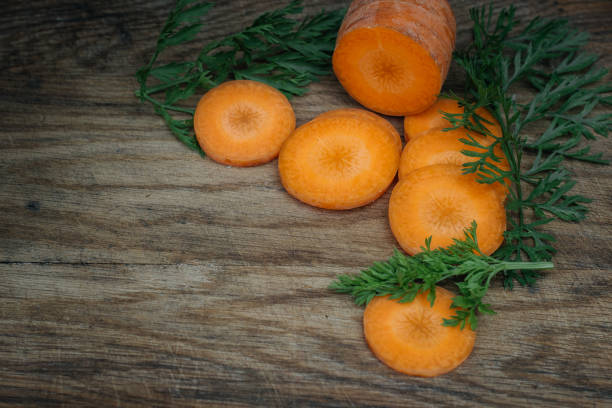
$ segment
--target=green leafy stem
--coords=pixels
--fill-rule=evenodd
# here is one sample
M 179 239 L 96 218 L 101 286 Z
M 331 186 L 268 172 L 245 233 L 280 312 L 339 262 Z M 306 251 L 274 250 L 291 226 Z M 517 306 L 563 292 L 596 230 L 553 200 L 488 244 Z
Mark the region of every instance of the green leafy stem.
M 573 174 L 563 165 L 568 159 L 600 164 L 610 164 L 600 153 L 592 153 L 589 144 L 599 136 L 606 137 L 612 128 L 612 113 L 596 113 L 598 107 L 612 103 L 612 83 L 597 84 L 609 73 L 607 69 L 593 66 L 599 57 L 584 50 L 589 35 L 569 27 L 568 20 L 535 18 L 521 30 L 515 33 L 518 22 L 515 16 L 515 7 L 502 9 L 495 20 L 491 6 L 471 10 L 474 40 L 467 48 L 456 53 L 455 61 L 466 73 L 466 98 L 450 95 L 466 108 L 463 114 L 445 114 L 454 129 L 464 127 L 487 135 L 494 141 L 486 147 L 467 135 L 463 142 L 467 145 L 464 154 L 475 160 L 464 165 L 466 173 L 477 173 L 481 183 L 505 183 L 509 190 L 507 199 L 508 223 L 504 244 L 494 255 L 499 259 L 515 261 L 549 261 L 556 251 L 553 245 L 556 240 L 552 234 L 542 230 L 543 226 L 555 220 L 577 222 L 584 219 L 588 210 L 586 206 L 591 200 L 583 195 L 570 193 L 576 185 Z M 505 286 L 512 287 L 515 280 L 522 284 L 532 285 L 538 276 L 537 271 L 505 271 Z M 485 106 L 501 124 L 503 136 L 497 137 L 487 130 L 486 121 L 474 112 Z M 529 97 L 513 93 L 514 87 L 521 82 L 531 86 L 533 91 Z M 505 170 L 500 165 L 500 147 L 511 168 Z M 537 135 L 532 131 L 536 123 L 542 123 L 545 130 Z
M 389 295 L 400 302 L 411 302 L 420 293 L 428 292 L 428 300 L 433 305 L 435 298 L 435 290 L 438 283 L 451 279 L 458 280 L 457 284 L 460 294 L 453 298 L 452 306 L 456 314 L 442 323 L 447 326 L 459 326 L 463 328 L 467 322 L 474 331 L 478 324 L 478 313 L 494 314 L 490 304 L 483 303 L 483 299 L 489 288 L 492 280 L 498 273 L 511 270 L 536 270 L 549 269 L 555 266 L 550 262 L 515 262 L 503 261 L 483 254 L 479 250 L 476 233 L 477 225 L 474 221 L 469 229 L 464 231 L 464 240 L 455 239 L 453 244 L 446 248 L 430 249 L 431 237 L 426 241 L 419 254 L 407 256 L 396 249 L 393 255 L 386 262 L 377 262 L 369 268 L 356 275 L 341 275 L 330 285 L 330 289 L 353 296 L 357 305 L 366 305 L 376 296 Z
M 205 45 L 194 60 L 172 62 L 162 65 L 157 65 L 158 57 L 168 48 L 184 44 L 193 41 L 204 25 L 199 21 L 213 7 L 213 3 L 190 0 L 178 0 L 174 8 L 170 13 L 158 37 L 154 52 L 148 64 L 138 70 L 136 77 L 140 85 L 135 94 L 141 101 L 151 103 L 156 113 L 162 117 L 174 135 L 188 147 L 204 155 L 193 134 L 193 107 L 187 107 L 183 104 L 198 91 L 206 91 L 229 79 L 248 79 L 266 83 L 278 89 L 288 97 L 305 94 L 309 84 L 331 73 L 331 58 L 336 38 L 345 10 L 323 11 L 315 15 L 302 18 L 297 17 L 303 10 L 300 1 L 292 1 L 289 5 L 261 15 L 246 29 Z M 152 76 L 155 83 L 148 85 Z

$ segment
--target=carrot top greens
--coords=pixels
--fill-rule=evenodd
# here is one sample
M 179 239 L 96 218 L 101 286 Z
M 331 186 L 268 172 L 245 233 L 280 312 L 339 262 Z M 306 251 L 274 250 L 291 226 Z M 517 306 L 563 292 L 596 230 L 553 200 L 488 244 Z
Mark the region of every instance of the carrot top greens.
M 599 57 L 583 51 L 589 35 L 570 28 L 566 20 L 534 18 L 521 32 L 512 33 L 517 24 L 514 7 L 503 9 L 495 20 L 491 7 L 470 10 L 473 26 L 474 40 L 466 49 L 455 53 L 455 62 L 466 71 L 466 97 L 447 95 L 466 107 L 463 113 L 446 113 L 445 117 L 451 122 L 451 129 L 466 128 L 493 138 L 494 142 L 486 147 L 468 134 L 462 141 L 467 145 L 463 153 L 476 159 L 464 165 L 465 173 L 477 173 L 481 183 L 511 182 L 506 208 L 509 227 L 505 234 L 505 244 L 492 256 L 484 256 L 478 249 L 475 224 L 465 232 L 465 240 L 457 240 L 449 248 L 431 250 L 427 242 L 422 252 L 412 257 L 403 256 L 398 250 L 387 262 L 380 262 L 356 275 L 342 275 L 329 287 L 334 291 L 351 294 L 359 305 L 367 304 L 374 296 L 388 294 L 401 301 L 411 301 L 417 294 L 430 290 L 429 299 L 433 304 L 436 283 L 451 279 L 458 286 L 460 294 L 454 298 L 453 307 L 458 308 L 455 315 L 443 324 L 477 327 L 477 313 L 492 313 L 491 306 L 482 302 L 494 276 L 503 272 L 505 286 L 511 288 L 516 280 L 523 285 L 533 285 L 538 277 L 538 270 L 551 268 L 555 237 L 540 228 L 556 219 L 575 222 L 584 219 L 589 198 L 571 192 L 576 183 L 570 171 L 563 167 L 564 161 L 570 159 L 602 164 L 607 164 L 601 153 L 591 153 L 588 142 L 596 139 L 596 135 L 606 137 L 612 126 L 612 114 L 593 114 L 598 105 L 612 104 L 612 84 L 596 85 L 609 71 L 605 69 L 592 67 Z M 488 121 L 474 112 L 481 107 L 487 108 L 501 125 L 502 135 L 498 138 L 487 129 Z M 527 101 L 512 92 L 520 81 L 536 90 Z M 534 122 L 545 122 L 546 130 L 535 137 L 529 137 Z M 502 158 L 495 154 L 499 144 L 510 165 L 509 171 L 500 167 Z
M 410 302 L 420 293 L 429 291 L 428 300 L 433 306 L 436 284 L 449 279 L 460 279 L 458 286 L 461 294 L 453 298 L 453 307 L 460 308 L 453 317 L 442 322 L 447 326 L 459 325 L 463 328 L 467 322 L 472 329 L 476 329 L 478 322 L 477 313 L 494 314 L 490 304 L 483 303 L 483 299 L 493 278 L 499 273 L 514 270 L 539 270 L 552 268 L 553 264 L 549 262 L 510 262 L 484 255 L 479 249 L 476 234 L 477 226 L 475 222 L 465 232 L 464 240 L 455 239 L 453 244 L 446 248 L 430 249 L 431 238 L 427 239 L 421 252 L 412 256 L 407 256 L 396 250 L 391 258 L 384 262 L 379 262 L 357 275 L 340 275 L 337 280 L 330 285 L 331 290 L 352 295 L 358 305 L 366 305 L 376 296 L 391 295 L 391 299 L 397 299 L 401 302 Z
M 495 21 L 491 8 L 472 9 L 470 13 L 474 24 L 474 42 L 456 54 L 455 60 L 467 75 L 466 88 L 467 98 L 453 97 L 466 106 L 464 114 L 446 114 L 454 128 L 465 127 L 494 138 L 495 142 L 485 147 L 469 136 L 463 142 L 468 146 L 464 153 L 476 159 L 465 165 L 465 173 L 477 173 L 481 182 L 488 183 L 511 181 L 507 204 L 509 227 L 505 234 L 505 244 L 493 255 L 503 260 L 550 261 L 555 251 L 553 244 L 556 238 L 540 228 L 556 219 L 575 222 L 584 219 L 587 211 L 584 204 L 592 201 L 582 195 L 570 193 L 576 183 L 570 171 L 564 167 L 564 162 L 571 159 L 608 165 L 601 153 L 591 153 L 589 142 L 595 140 L 597 135 L 606 137 L 612 126 L 612 113 L 593 113 L 598 106 L 612 104 L 612 83 L 596 84 L 608 74 L 608 69 L 593 67 L 598 57 L 583 50 L 588 40 L 588 34 L 571 28 L 566 20 L 534 18 L 524 29 L 513 35 L 513 29 L 518 23 L 513 6 L 501 11 Z M 501 124 L 503 135 L 497 138 L 483 126 L 484 122 L 473 112 L 479 107 L 486 107 Z M 528 270 L 518 271 L 505 271 L 505 285 L 511 288 L 516 280 L 521 284 L 532 285 L 538 276 L 537 272 Z M 493 153 L 497 145 L 501 146 L 510 166 L 509 171 L 499 168 L 500 158 Z M 522 82 L 534 90 L 528 97 L 513 93 L 516 85 Z M 543 132 L 534 131 L 534 122 L 545 128 Z
M 336 38 L 345 10 L 322 11 L 318 14 L 301 18 L 295 16 L 303 11 L 300 0 L 295 0 L 285 7 L 261 15 L 248 27 L 240 32 L 206 44 L 194 60 L 173 62 L 158 67 L 157 60 L 161 53 L 171 47 L 185 44 L 193 40 L 204 25 L 199 21 L 212 7 L 213 3 L 190 0 L 178 0 L 175 7 L 169 15 L 159 35 L 153 55 L 149 63 L 139 69 L 136 75 L 140 88 L 135 92 L 141 101 L 151 103 L 156 111 L 165 121 L 175 136 L 188 147 L 204 155 L 193 134 L 193 108 L 183 106 L 181 102 L 191 97 L 198 89 L 208 90 L 229 79 L 249 79 L 265 83 L 278 89 L 288 97 L 305 94 L 309 84 L 320 77 L 331 73 L 331 60 Z M 183 119 L 175 118 L 171 112 L 183 113 Z M 149 84 L 151 76 L 156 80 L 154 84 Z

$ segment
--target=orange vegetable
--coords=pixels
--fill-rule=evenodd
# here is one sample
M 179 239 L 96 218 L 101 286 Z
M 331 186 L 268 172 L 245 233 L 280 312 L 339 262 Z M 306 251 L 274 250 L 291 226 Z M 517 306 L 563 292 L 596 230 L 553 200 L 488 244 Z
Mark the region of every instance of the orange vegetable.
M 484 146 L 492 142 L 491 138 L 486 139 L 484 136 L 462 128 L 450 131 L 432 130 L 415 139 L 411 139 L 406 145 L 401 155 L 398 175 L 400 179 L 404 178 L 407 174 L 419 168 L 436 164 L 455 164 L 461 166 L 465 163 L 476 160 L 475 158 L 464 155 L 461 151 L 466 150 L 483 152 L 485 150 L 463 144 L 460 139 L 467 139 L 469 134 L 477 141 Z M 501 161 L 493 163 L 502 170 L 509 171 L 510 167 L 500 146 L 496 145 L 494 149 L 496 155 Z M 495 189 L 502 201 L 505 199 L 509 189 L 501 183 L 495 183 L 490 186 Z M 510 180 L 506 179 L 507 186 L 510 184 Z
M 481 135 L 462 129 L 458 129 L 450 131 L 443 131 L 439 128 L 429 131 L 415 139 L 411 139 L 406 145 L 401 155 L 399 171 L 399 179 L 403 178 L 409 173 L 419 168 L 435 164 L 453 164 L 461 166 L 464 163 L 476 160 L 461 153 L 462 150 L 480 150 L 467 145 L 460 141 L 461 138 L 468 139 L 467 132 L 475 139 L 482 144 L 486 144 L 487 141 Z
M 485 254 L 490 255 L 501 245 L 506 225 L 506 212 L 495 188 L 485 184 L 478 183 L 474 175 L 463 175 L 461 166 L 450 164 L 437 164 L 414 170 L 401 179 L 392 191 L 389 206 L 389 220 L 392 231 L 400 246 L 408 253 L 412 255 L 420 252 L 420 248 L 428 237 L 432 237 L 431 248 L 445 247 L 451 244 L 454 238 L 462 238 L 465 230 L 474 220 L 478 223 L 477 237 L 480 250 Z
M 414 139 L 434 129 L 442 129 L 451 127 L 451 123 L 443 116 L 441 112 L 459 114 L 464 112 L 464 108 L 455 100 L 441 97 L 430 107 L 426 110 L 418 114 L 406 116 L 404 120 L 404 136 L 406 141 Z M 502 131 L 500 126 L 493 116 L 484 108 L 476 109 L 476 114 L 480 116 L 488 122 L 480 121 L 492 134 L 498 138 L 502 136 Z
M 348 117 L 361 118 L 367 120 L 369 120 L 388 131 L 395 144 L 398 146 L 398 150 L 401 152 L 403 146 L 402 145 L 401 137 L 396 129 L 389 121 L 374 113 L 363 109 L 353 108 L 343 108 L 341 109 L 333 110 L 325 112 L 316 117 L 315 120 L 316 120 L 333 116 L 338 117 Z
M 208 156 L 219 163 L 235 166 L 253 166 L 267 162 L 277 157 L 282 144 L 295 128 L 295 114 L 287 98 L 278 90 L 268 85 L 259 82 L 246 80 L 237 80 L 226 82 L 207 92 L 198 103 L 194 117 L 194 127 L 198 143 Z
M 329 209 L 349 209 L 365 205 L 375 200 L 384 193 L 394 178 L 398 169 L 400 152 L 396 137 L 391 135 L 389 128 L 365 115 L 336 113 L 323 115 L 299 127 L 283 145 L 279 157 L 279 170 L 282 184 L 290 194 L 301 201 L 314 206 Z
M 450 122 L 445 119 L 441 112 L 454 113 L 463 113 L 464 109 L 454 100 L 446 98 L 439 98 L 431 108 L 417 115 L 406 116 L 404 122 L 404 136 L 407 142 L 401 157 L 399 172 L 399 177 L 403 178 L 408 173 L 418 168 L 434 164 L 450 163 L 460 165 L 477 159 L 461 154 L 462 150 L 480 151 L 480 149 L 466 145 L 460 139 L 468 139 L 469 135 L 484 146 L 488 146 L 494 142 L 493 138 L 462 128 L 444 132 L 442 130 L 451 126 Z M 495 137 L 502 138 L 502 130 L 495 118 L 485 108 L 480 108 L 475 112 L 485 120 L 481 122 Z M 510 167 L 499 144 L 494 149 L 496 155 L 501 160 L 493 163 L 503 170 L 508 171 Z M 502 201 L 506 198 L 508 187 L 495 182 L 492 186 L 496 191 Z M 509 186 L 510 180 L 506 178 L 506 182 Z
M 451 308 L 453 293 L 436 286 L 436 298 L 433 308 L 428 301 L 426 292 L 419 294 L 412 302 L 400 303 L 387 297 L 375 297 L 365 309 L 363 320 L 365 338 L 372 352 L 384 363 L 393 369 L 406 374 L 425 377 L 434 377 L 448 372 L 459 366 L 470 354 L 473 348 L 476 336 L 474 331 L 467 327 L 462 330 L 458 327 L 450 327 L 442 326 L 443 319 L 449 319 L 456 312 Z
M 455 43 L 456 23 L 450 7 L 446 0 L 354 0 L 351 4 L 340 29 L 332 62 L 335 74 L 346 91 L 361 104 L 379 113 L 400 116 L 421 112 L 434 103 L 448 72 Z

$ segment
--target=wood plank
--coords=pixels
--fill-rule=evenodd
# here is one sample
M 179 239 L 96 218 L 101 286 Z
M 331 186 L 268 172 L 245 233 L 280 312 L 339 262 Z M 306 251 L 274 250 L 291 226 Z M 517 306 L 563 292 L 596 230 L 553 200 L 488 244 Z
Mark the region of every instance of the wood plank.
M 590 406 L 610 400 L 612 347 L 607 338 L 610 328 L 609 314 L 601 313 L 612 300 L 607 270 L 555 271 L 555 279 L 543 279 L 537 291 L 492 289 L 498 316 L 483 320 L 473 355 L 453 373 L 434 379 L 408 378 L 383 366 L 368 350 L 361 332 L 361 309 L 350 304 L 349 298 L 331 293 L 325 288 L 335 273 L 349 272 L 351 268 L 296 266 L 222 266 L 212 263 L 195 265 L 19 265 L 0 265 L 4 303 L 0 315 L 0 357 L 4 363 L 0 370 L 0 395 L 7 401 L 22 403 L 63 402 L 122 406 L 157 405 L 188 406 L 197 403 L 227 403 L 231 405 L 291 406 L 305 404 L 320 406 L 405 406 L 407 396 L 418 406 L 454 405 L 545 406 Z

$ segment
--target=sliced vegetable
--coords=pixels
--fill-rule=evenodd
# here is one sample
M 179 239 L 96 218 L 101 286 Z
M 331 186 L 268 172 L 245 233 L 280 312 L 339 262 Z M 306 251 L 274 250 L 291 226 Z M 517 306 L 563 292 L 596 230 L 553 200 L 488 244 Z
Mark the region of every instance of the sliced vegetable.
M 409 173 L 419 168 L 435 164 L 452 164 L 459 165 L 474 160 L 461 152 L 467 147 L 460 139 L 468 137 L 467 133 L 477 140 L 481 143 L 486 143 L 485 139 L 474 132 L 469 132 L 464 129 L 458 129 L 450 131 L 443 131 L 438 128 L 427 132 L 421 136 L 415 139 L 411 139 L 406 145 L 402 153 L 400 161 L 399 178 L 403 178 Z
M 476 336 L 474 331 L 469 328 L 443 326 L 442 322 L 451 318 L 457 312 L 452 306 L 454 294 L 438 286 L 435 289 L 435 301 L 432 305 L 428 298 L 428 293 L 419 293 L 412 302 L 401 303 L 386 296 L 377 296 L 368 304 L 364 312 L 363 322 L 365 338 L 372 352 L 384 363 L 393 369 L 406 374 L 425 377 L 434 377 L 448 372 L 454 369 L 467 359 L 473 348 Z
M 453 164 L 461 166 L 465 163 L 473 161 L 473 158 L 464 154 L 468 148 L 462 141 L 470 138 L 485 147 L 492 142 L 491 138 L 486 138 L 482 135 L 464 128 L 445 131 L 438 128 L 430 131 L 415 139 L 411 139 L 406 145 L 401 155 L 398 175 L 401 180 L 411 172 L 419 168 L 437 164 Z M 503 201 L 506 197 L 510 180 L 506 179 L 506 185 L 499 183 L 493 183 L 489 185 L 497 192 L 499 199 Z M 498 167 L 506 171 L 510 169 L 509 165 L 498 144 L 495 148 Z M 486 148 L 472 147 L 468 150 L 484 154 L 488 152 Z
M 413 255 L 419 252 L 424 241 L 431 236 L 431 248 L 445 247 L 452 244 L 454 239 L 463 238 L 465 229 L 475 220 L 479 227 L 477 236 L 479 248 L 483 254 L 490 255 L 501 245 L 506 225 L 506 213 L 497 191 L 489 185 L 478 183 L 474 175 L 463 175 L 461 166 L 450 164 L 438 164 L 414 170 L 401 179 L 394 188 L 389 202 L 389 220 L 392 232 L 400 245 L 407 253 Z
M 295 128 L 295 115 L 290 103 L 282 93 L 273 87 L 259 82 L 247 80 L 236 80 L 224 83 L 208 92 L 203 96 L 197 106 L 194 118 L 194 127 L 198 143 L 208 156 L 219 163 L 235 166 L 253 166 L 267 162 L 277 157 L 282 144 Z
M 404 136 L 406 141 L 414 139 L 432 130 L 450 128 L 454 126 L 444 117 L 443 113 L 456 114 L 464 114 L 464 107 L 459 105 L 456 100 L 442 97 L 440 97 L 433 105 L 426 110 L 418 114 L 410 115 L 406 116 L 404 120 Z M 478 108 L 475 112 L 479 117 L 480 123 L 490 131 L 495 137 L 499 138 L 503 135 L 500 125 L 490 113 L 485 108 Z
M 333 116 L 336 117 L 349 117 L 369 120 L 381 127 L 387 129 L 394 142 L 397 146 L 400 152 L 402 149 L 402 143 L 400 134 L 396 129 L 389 121 L 374 113 L 363 109 L 353 108 L 342 108 L 344 109 L 331 110 L 321 114 L 315 119 L 320 119 Z
M 282 184 L 290 194 L 301 201 L 314 206 L 329 209 L 349 209 L 365 205 L 375 200 L 385 192 L 397 173 L 400 153 L 396 137 L 391 135 L 388 127 L 364 115 L 326 114 L 298 128 L 282 147 L 279 158 L 279 170 Z

